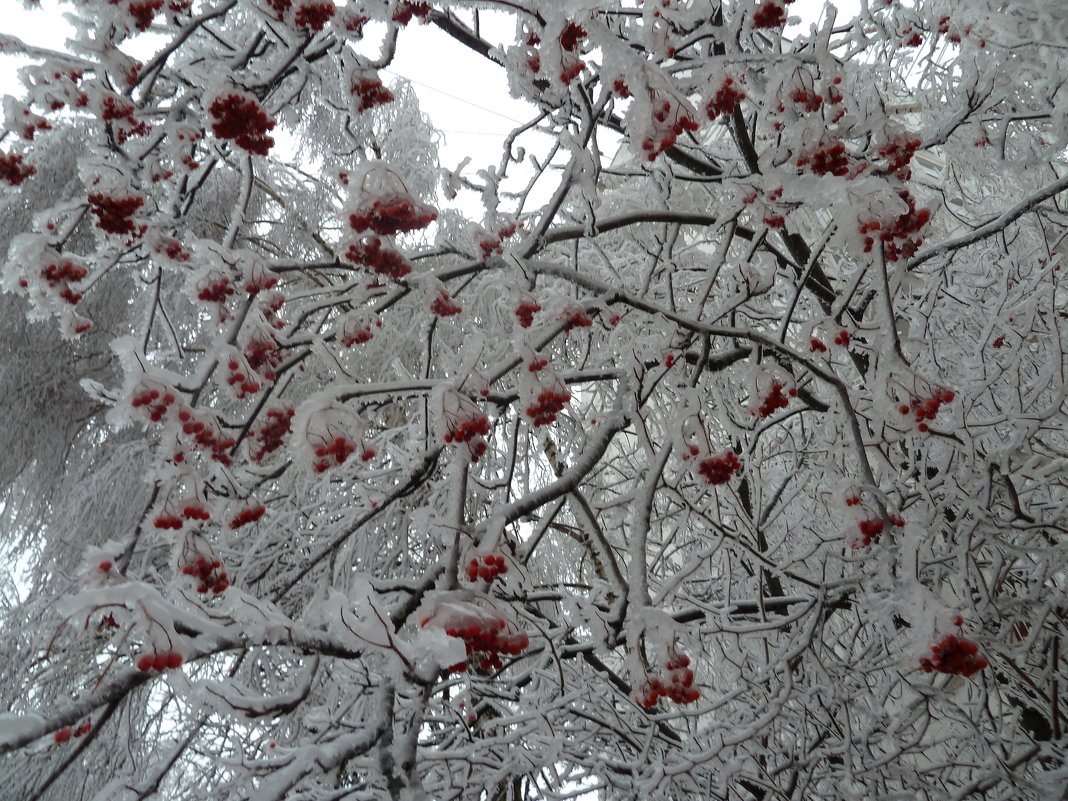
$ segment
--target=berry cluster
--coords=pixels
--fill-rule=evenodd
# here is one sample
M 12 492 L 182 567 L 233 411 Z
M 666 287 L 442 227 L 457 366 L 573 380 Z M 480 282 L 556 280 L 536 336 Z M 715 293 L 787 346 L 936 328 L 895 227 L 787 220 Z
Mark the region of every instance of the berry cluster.
M 791 4 L 795 0 L 766 0 L 757 10 L 753 17 L 753 29 L 762 29 L 778 28 L 784 26 L 787 20 L 786 10 L 783 4 Z
M 330 439 L 325 441 L 314 449 L 316 460 L 312 465 L 316 473 L 322 473 L 331 468 L 343 464 L 356 450 L 356 444 L 345 435 L 339 434 Z
M 923 243 L 923 238 L 913 236 L 929 223 L 931 214 L 929 208 L 916 209 L 915 202 L 908 190 L 900 190 L 898 194 L 907 204 L 908 210 L 897 218 L 892 225 L 884 229 L 878 220 L 869 221 L 860 226 L 860 233 L 869 234 L 880 231 L 879 240 L 882 244 L 885 257 L 888 261 L 895 262 L 902 258 L 911 258 Z M 864 241 L 864 252 L 870 252 L 874 249 L 875 237 L 866 234 Z
M 857 521 L 857 526 L 860 532 L 860 538 L 850 542 L 851 548 L 856 549 L 870 546 L 873 542 L 877 540 L 884 530 L 884 523 L 882 519 L 874 518 L 876 519 L 864 519 Z
M 23 156 L 18 154 L 6 154 L 0 153 L 0 179 L 10 185 L 15 186 L 21 185 L 24 181 L 36 173 L 36 168 L 30 164 L 23 164 Z
M 887 172 L 892 173 L 901 180 L 908 180 L 912 177 L 909 165 L 915 153 L 923 143 L 919 137 L 897 136 L 877 151 L 879 155 L 887 160 Z
M 282 352 L 273 336 L 266 331 L 253 335 L 244 347 L 244 356 L 250 368 L 268 381 L 273 381 L 277 376 L 276 369 L 281 364 L 283 357 Z
M 108 233 L 141 236 L 147 229 L 145 225 L 137 226 L 132 217 L 144 204 L 144 198 L 140 196 L 131 196 L 120 198 L 112 197 L 99 193 L 90 193 L 88 197 L 91 213 L 97 217 L 97 226 Z
M 208 451 L 211 459 L 228 467 L 233 461 L 228 451 L 236 445 L 236 438 L 223 437 L 216 421 L 207 422 L 196 418 L 191 410 L 183 409 L 178 412 L 178 419 L 182 426 L 182 433 L 193 437 L 193 442 L 198 448 Z
M 292 407 L 279 408 L 275 407 L 265 410 L 266 421 L 254 431 L 253 436 L 258 446 L 251 454 L 252 460 L 258 463 L 267 455 L 281 448 L 287 435 L 292 432 L 291 423 L 295 412 Z
M 613 91 L 619 98 L 624 99 L 630 98 L 633 95 L 623 78 L 616 78 L 613 84 Z
M 474 556 L 469 562 L 467 569 L 467 577 L 470 582 L 474 582 L 480 579 L 488 584 L 493 582 L 498 577 L 509 572 L 504 556 L 488 554 L 480 558 Z
M 700 697 L 700 691 L 694 685 L 694 672 L 689 668 L 690 660 L 685 654 L 673 654 L 665 665 L 666 681 L 654 677 L 644 682 L 639 691 L 639 702 L 644 709 L 652 709 L 661 698 L 667 698 L 678 704 L 686 704 L 696 702 Z
M 292 0 L 266 0 L 267 4 L 275 13 L 276 17 L 279 21 L 283 20 L 286 14 L 290 9 L 292 5 Z
M 141 655 L 136 663 L 137 669 L 142 672 L 159 671 L 170 669 L 175 669 L 181 666 L 184 661 L 182 655 L 174 651 L 161 651 L 154 654 L 145 653 Z
M 717 457 L 710 457 L 700 461 L 697 466 L 697 472 L 709 485 L 721 485 L 727 483 L 735 472 L 741 469 L 741 462 L 733 450 L 728 449 L 721 455 Z
M 532 300 L 521 300 L 516 307 L 516 317 L 519 321 L 519 325 L 525 328 L 530 328 L 534 323 L 534 315 L 541 311 L 541 307 Z
M 363 344 L 373 339 L 374 335 L 371 323 L 369 322 L 359 323 L 346 321 L 342 328 L 341 335 L 341 341 L 343 346 L 348 348 L 358 344 Z M 376 326 L 381 328 L 381 322 L 376 320 Z
M 194 577 L 198 581 L 197 592 L 204 594 L 210 592 L 215 595 L 223 593 L 230 585 L 227 572 L 222 569 L 222 562 L 217 559 L 212 560 L 198 554 L 193 562 L 184 564 L 181 568 L 181 574 Z
M 244 291 L 250 295 L 254 295 L 267 290 L 273 289 L 278 283 L 278 276 L 259 264 L 255 264 L 248 272 L 244 285 Z
M 548 366 L 548 359 L 543 357 L 533 359 L 528 365 L 528 371 L 532 373 L 537 373 L 544 369 Z
M 779 381 L 775 381 L 768 392 L 762 400 L 759 408 L 751 413 L 755 415 L 759 414 L 760 418 L 766 418 L 772 415 L 777 410 L 786 408 L 789 402 L 787 395 L 791 397 L 796 396 L 797 392 L 796 388 L 791 387 L 785 395 L 783 391 L 786 385 Z
M 412 0 L 402 0 L 397 9 L 392 16 L 393 21 L 403 26 L 407 25 L 414 17 L 418 17 L 421 21 L 426 22 L 429 18 L 431 12 L 431 8 L 429 4 L 425 2 L 412 2 Z
M 851 340 L 851 336 L 849 332 L 841 328 L 834 338 L 834 344 L 844 347 L 849 345 Z
M 58 289 L 59 296 L 71 305 L 76 305 L 82 298 L 82 294 L 72 289 L 70 284 L 80 281 L 88 275 L 87 269 L 68 259 L 63 259 L 55 263 L 49 263 L 41 270 L 41 276 L 48 284 L 51 289 Z
M 52 128 L 51 124 L 44 118 L 33 113 L 29 107 L 23 107 L 22 112 L 23 120 L 24 124 L 21 130 L 21 134 L 24 139 L 30 141 L 34 140 L 37 132 L 49 130 Z
M 192 520 L 208 521 L 211 517 L 210 511 L 201 503 L 197 501 L 189 501 L 182 506 L 182 514 L 185 519 Z
M 656 109 L 653 114 L 654 135 L 643 140 L 641 144 L 642 150 L 646 151 L 646 157 L 648 161 L 654 161 L 659 154 L 669 149 L 675 144 L 677 137 L 685 131 L 695 131 L 699 129 L 699 125 L 688 112 L 672 103 L 669 98 L 658 104 L 654 98 L 653 104 Z
M 571 400 L 571 393 L 565 390 L 561 391 L 554 389 L 545 389 L 537 395 L 534 403 L 526 407 L 526 415 L 531 418 L 533 426 L 545 425 L 554 423 L 557 416 Z
M 400 194 L 394 194 L 383 198 L 376 199 L 369 205 L 358 209 L 349 216 L 350 225 L 357 233 L 369 230 L 381 235 L 390 236 L 400 233 L 405 233 L 424 228 L 437 218 L 437 212 L 430 207 L 413 201 L 410 197 Z
M 926 674 L 933 671 L 969 677 L 989 666 L 988 660 L 979 654 L 978 645 L 968 639 L 950 634 L 945 636 L 941 641 L 931 647 L 931 656 L 922 658 L 919 666 Z
M 446 636 L 459 638 L 464 641 L 467 657 L 466 661 L 447 667 L 448 672 L 459 673 L 471 669 L 483 675 L 503 669 L 502 655 L 518 656 L 529 646 L 529 636 L 524 632 L 510 626 L 504 619 L 483 613 L 479 610 L 472 610 L 470 614 L 456 616 L 444 629 Z M 423 625 L 427 625 L 432 619 L 425 619 Z
M 234 359 L 230 359 L 227 365 L 229 372 L 227 379 L 227 383 L 233 390 L 237 399 L 243 399 L 249 396 L 257 393 L 262 389 L 261 384 L 253 379 L 251 375 L 242 369 L 238 360 Z
M 264 515 L 266 510 L 263 504 L 251 498 L 246 505 L 239 510 L 237 514 L 233 516 L 229 522 L 230 529 L 235 530 L 244 526 L 257 521 Z
M 318 32 L 323 30 L 328 22 L 336 14 L 336 8 L 333 2 L 326 0 L 326 2 L 314 2 L 306 3 L 299 7 L 294 18 L 295 25 L 299 28 L 307 28 Z
M 145 407 L 149 413 L 149 417 L 152 422 L 160 422 L 166 415 L 170 406 L 175 403 L 176 397 L 174 393 L 166 390 L 162 392 L 155 388 L 144 388 L 134 393 L 131 399 L 131 406 L 135 408 Z
M 168 237 L 162 237 L 155 249 L 156 253 L 160 254 L 173 261 L 183 263 L 188 262 L 192 255 L 186 250 L 178 240 Z
M 559 39 L 560 45 L 563 50 L 571 52 L 576 52 L 579 50 L 581 43 L 587 36 L 587 31 L 580 25 L 573 21 L 569 21 L 561 33 Z
M 565 330 L 569 331 L 577 327 L 588 327 L 592 326 L 592 320 L 582 309 L 573 309 L 564 312 L 563 317 L 565 321 Z
M 730 116 L 739 105 L 747 96 L 745 92 L 734 88 L 734 79 L 727 75 L 719 88 L 708 102 L 706 108 L 707 115 L 711 121 L 721 116 Z
M 817 112 L 822 108 L 824 101 L 822 94 L 802 87 L 793 90 L 790 95 L 791 102 L 799 106 L 806 112 L 812 113 Z
M 850 165 L 845 144 L 836 140 L 822 145 L 809 156 L 799 156 L 795 162 L 798 167 L 809 166 L 810 171 L 816 175 L 822 175 L 831 174 L 837 176 L 846 176 L 850 174 Z
M 430 307 L 431 312 L 437 316 L 442 317 L 457 315 L 462 312 L 462 307 L 453 300 L 447 291 L 441 290 L 435 298 Z
M 585 67 L 585 63 L 576 55 L 580 50 L 582 41 L 586 38 L 587 32 L 583 27 L 573 21 L 569 21 L 562 32 L 559 38 L 561 49 L 561 65 L 560 80 L 565 84 L 569 84 L 580 75 Z
M 210 276 L 200 283 L 197 288 L 197 298 L 202 301 L 224 305 L 230 297 L 236 294 L 236 290 L 228 276 L 222 275 L 216 278 Z
M 377 106 L 392 102 L 395 98 L 391 91 L 385 87 L 381 80 L 373 74 L 367 73 L 354 78 L 350 91 L 352 95 L 360 98 L 357 111 L 361 113 Z
M 53 739 L 56 744 L 62 744 L 68 742 L 74 737 L 81 737 L 92 731 L 92 722 L 86 721 L 73 729 L 66 726 L 56 730 L 53 734 Z
M 123 146 L 130 138 L 144 136 L 149 133 L 150 129 L 146 122 L 137 119 L 135 115 L 135 106 L 119 96 L 109 94 L 105 96 L 102 102 L 100 116 L 103 121 L 108 122 L 123 123 L 113 126 L 114 134 L 117 143 Z M 84 95 L 87 104 L 88 97 Z
M 827 352 L 828 348 L 820 339 L 813 337 L 810 341 L 810 352 Z
M 137 30 L 143 32 L 147 31 L 151 25 L 155 15 L 163 7 L 163 0 L 141 0 L 129 3 L 128 12 L 134 20 Z
M 346 251 L 345 258 L 352 263 L 361 264 L 378 274 L 387 276 L 398 281 L 412 271 L 412 265 L 397 250 L 387 245 L 383 247 L 382 240 L 378 237 L 365 237 L 357 243 L 350 245 Z
M 443 438 L 446 443 L 466 443 L 472 463 L 476 463 L 488 448 L 485 438 L 490 432 L 490 424 L 487 416 L 479 412 L 463 418 L 449 418 L 449 428 Z
M 212 128 L 217 137 L 234 141 L 236 145 L 252 153 L 266 156 L 274 143 L 274 139 L 266 134 L 275 127 L 275 121 L 267 115 L 255 99 L 236 93 L 216 98 L 208 110 L 215 119 Z
M 923 400 L 913 396 L 909 405 L 903 404 L 899 407 L 899 412 L 903 415 L 913 414 L 918 430 L 925 433 L 929 430 L 928 422 L 934 420 L 943 404 L 950 403 L 954 400 L 955 394 L 951 389 L 938 390 L 931 398 Z
M 156 529 L 168 529 L 181 530 L 185 522 L 182 517 L 169 513 L 163 513 L 154 517 L 153 524 Z

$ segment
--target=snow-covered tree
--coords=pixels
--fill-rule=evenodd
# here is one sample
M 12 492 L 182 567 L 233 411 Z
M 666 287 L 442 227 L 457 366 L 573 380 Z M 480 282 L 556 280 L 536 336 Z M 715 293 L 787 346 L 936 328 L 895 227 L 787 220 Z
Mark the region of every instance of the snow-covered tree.
M 864 0 L 854 19 L 826 6 L 813 24 L 787 26 L 792 0 L 434 0 L 74 0 L 66 5 L 77 34 L 60 53 L 1 37 L 0 48 L 26 56 L 25 97 L 5 99 L 0 158 L 4 354 L 0 359 L 0 516 L 7 569 L 0 626 L 0 795 L 23 799 L 558 799 L 1061 798 L 1066 786 L 1068 451 L 1065 378 L 1068 14 L 1053 0 Z M 416 25 L 434 26 L 443 45 L 477 51 L 534 110 L 498 152 L 439 167 L 435 132 L 409 87 L 382 74 Z

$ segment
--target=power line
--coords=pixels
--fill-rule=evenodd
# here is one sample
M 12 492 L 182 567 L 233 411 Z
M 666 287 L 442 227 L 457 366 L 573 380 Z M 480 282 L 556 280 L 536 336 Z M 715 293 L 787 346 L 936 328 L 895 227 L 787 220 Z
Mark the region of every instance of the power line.
M 383 69 L 382 71 L 409 82 L 446 96 L 457 101 L 510 121 L 518 125 L 522 125 L 526 124 L 524 121 L 515 119 L 490 108 L 484 106 L 436 87 L 430 85 L 418 80 L 409 78 L 389 69 Z

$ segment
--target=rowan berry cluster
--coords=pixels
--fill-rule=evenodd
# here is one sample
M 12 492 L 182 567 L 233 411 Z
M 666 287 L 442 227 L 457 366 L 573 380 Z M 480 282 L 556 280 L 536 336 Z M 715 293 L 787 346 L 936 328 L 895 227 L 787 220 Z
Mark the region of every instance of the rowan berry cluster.
M 348 247 L 344 258 L 350 262 L 363 265 L 377 274 L 388 276 L 394 280 L 400 280 L 412 271 L 412 266 L 402 254 L 388 245 L 384 246 L 382 241 L 378 236 L 373 237 L 366 237 Z
M 917 210 L 913 198 L 908 190 L 901 190 L 897 193 L 907 204 L 908 210 L 897 218 L 892 225 L 884 229 L 878 220 L 869 221 L 860 226 L 860 233 L 868 234 L 880 231 L 878 239 L 882 242 L 884 255 L 888 261 L 895 262 L 902 258 L 911 258 L 923 243 L 923 239 L 915 236 L 930 221 L 931 211 L 926 208 Z M 864 241 L 864 252 L 872 252 L 876 238 L 867 234 Z
M 697 472 L 710 485 L 721 485 L 727 483 L 736 471 L 741 469 L 741 463 L 736 453 L 729 449 L 719 456 L 704 459 L 697 463 Z
M 903 415 L 913 414 L 918 430 L 925 433 L 929 430 L 928 422 L 934 420 L 943 404 L 951 403 L 955 397 L 953 390 L 943 389 L 937 391 L 931 398 L 923 399 L 914 396 L 908 405 L 904 404 L 899 406 L 899 412 Z
M 432 9 L 428 3 L 424 2 L 412 2 L 412 0 L 402 0 L 397 9 L 392 16 L 393 21 L 403 26 L 407 25 L 414 17 L 418 17 L 421 21 L 426 22 L 429 18 Z
M 161 421 L 167 413 L 171 405 L 176 402 L 176 397 L 173 392 L 165 390 L 161 392 L 159 389 L 148 387 L 135 392 L 131 399 L 131 406 L 135 408 L 145 407 L 149 413 L 150 421 L 155 422 Z
M 587 37 L 587 31 L 581 26 L 573 21 L 569 21 L 561 33 L 559 40 L 561 51 L 561 65 L 560 80 L 565 84 L 569 84 L 582 73 L 586 65 L 576 54 L 580 51 L 582 42 Z
M 784 394 L 785 385 L 779 381 L 775 381 L 768 392 L 762 400 L 758 409 L 752 412 L 755 415 L 759 414 L 760 418 L 766 418 L 772 415 L 777 410 L 786 408 L 789 402 L 787 395 L 791 397 L 795 396 L 797 392 L 796 388 L 791 387 L 788 393 Z
M 809 166 L 810 171 L 816 175 L 823 175 L 830 174 L 842 177 L 850 174 L 850 164 L 845 144 L 840 141 L 833 141 L 822 145 L 809 156 L 799 156 L 795 162 L 798 167 Z
M 462 307 L 453 300 L 447 291 L 441 290 L 435 298 L 430 307 L 432 313 L 439 317 L 443 317 L 456 315 L 462 312 Z
M 176 669 L 181 666 L 184 660 L 181 654 L 173 651 L 159 651 L 153 654 L 143 653 L 136 662 L 137 669 L 142 672 L 159 671 L 170 669 Z
M 550 389 L 543 389 L 537 396 L 534 403 L 526 407 L 526 415 L 531 418 L 533 426 L 545 425 L 554 423 L 558 415 L 571 400 L 571 393 L 565 390 Z
M 377 106 L 392 102 L 395 98 L 391 91 L 385 87 L 381 80 L 372 74 L 363 74 L 353 81 L 350 91 L 353 96 L 359 95 L 360 100 L 356 110 L 361 113 Z
M 178 516 L 170 513 L 164 513 L 154 517 L 153 524 L 155 528 L 164 530 L 168 529 L 181 530 L 184 526 L 184 519 Z
M 466 417 L 453 417 L 448 420 L 449 428 L 443 438 L 445 443 L 466 444 L 471 458 L 472 463 L 477 463 L 487 449 L 485 437 L 490 434 L 490 424 L 487 416 L 481 413 L 476 413 Z
M 945 636 L 941 641 L 931 647 L 931 656 L 922 658 L 919 666 L 926 674 L 933 671 L 969 677 L 989 666 L 988 660 L 979 654 L 979 649 L 976 643 L 967 639 L 950 634 Z
M 860 532 L 860 538 L 856 540 L 851 541 L 850 545 L 853 549 L 857 549 L 870 546 L 873 542 L 877 540 L 884 530 L 884 523 L 882 519 L 874 518 L 876 519 L 865 519 L 857 521 L 857 526 Z
M 268 381 L 273 381 L 277 377 L 276 368 L 281 364 L 283 357 L 282 352 L 273 336 L 265 332 L 255 334 L 246 344 L 244 348 L 244 356 L 250 368 Z
M 459 673 L 471 669 L 480 674 L 484 675 L 503 669 L 502 655 L 518 656 L 530 645 L 527 633 L 510 626 L 504 619 L 472 614 L 468 619 L 457 621 L 445 627 L 444 631 L 447 636 L 459 638 L 464 641 L 467 657 L 466 661 L 447 667 L 448 672 Z
M 215 99 L 208 110 L 215 119 L 212 128 L 217 137 L 234 141 L 236 145 L 252 153 L 266 156 L 274 143 L 274 139 L 266 134 L 277 124 L 260 106 L 256 100 L 244 95 L 234 93 Z
M 381 198 L 377 198 L 370 204 L 358 209 L 349 216 L 350 225 L 357 233 L 369 230 L 381 235 L 390 236 L 400 233 L 405 233 L 424 228 L 438 218 L 437 212 L 430 207 L 413 201 L 410 197 L 397 193 Z
M 123 145 L 132 137 L 146 136 L 151 130 L 146 122 L 138 120 L 135 115 L 135 105 L 117 96 L 109 94 L 103 98 L 101 109 L 101 119 L 107 122 L 124 123 L 113 127 L 116 141 L 119 145 Z M 84 96 L 87 105 L 89 96 Z
M 286 14 L 291 8 L 292 4 L 292 0 L 266 0 L 267 4 L 275 13 L 276 17 L 279 21 L 283 20 Z
M 730 116 L 739 105 L 747 96 L 744 91 L 734 88 L 734 79 L 728 75 L 707 103 L 706 111 L 710 121 L 722 116 Z
M 191 259 L 191 254 L 185 250 L 180 241 L 167 237 L 162 238 L 155 251 L 173 261 L 183 263 L 187 262 Z
M 260 292 L 272 289 L 278 284 L 278 276 L 260 265 L 256 265 L 249 271 L 244 284 L 244 291 L 250 295 L 254 295 Z
M 282 447 L 286 437 L 292 431 L 291 424 L 295 412 L 292 407 L 274 407 L 266 410 L 264 414 L 266 421 L 254 430 L 253 436 L 258 446 L 251 454 L 252 461 L 259 463 L 266 456 Z
M 21 132 L 22 138 L 30 141 L 34 140 L 37 132 L 49 130 L 53 127 L 46 119 L 33 113 L 28 106 L 22 109 L 23 125 Z
M 548 366 L 548 359 L 543 357 L 533 359 L 528 365 L 528 371 L 532 373 L 537 373 L 544 369 Z
M 666 681 L 656 677 L 646 680 L 639 690 L 639 702 L 644 709 L 652 709 L 661 698 L 666 698 L 678 704 L 686 704 L 696 702 L 700 697 L 700 691 L 694 684 L 694 674 L 690 666 L 690 659 L 684 654 L 673 654 L 664 666 L 666 673 Z
M 92 722 L 86 721 L 73 729 L 69 727 L 62 727 L 53 733 L 53 739 L 56 744 L 62 744 L 70 741 L 73 737 L 77 738 L 85 735 L 92 731 Z
M 844 347 L 849 345 L 851 340 L 851 336 L 849 332 L 841 328 L 834 338 L 834 344 Z
M 666 99 L 659 103 L 654 96 L 653 102 L 654 108 L 653 119 L 654 135 L 643 140 L 641 144 L 642 150 L 646 151 L 646 157 L 648 161 L 654 161 L 658 155 L 672 147 L 680 135 L 685 131 L 697 131 L 700 126 L 687 111 L 673 103 L 670 99 Z
M 144 198 L 140 196 L 112 197 L 99 193 L 92 193 L 87 196 L 91 213 L 97 217 L 97 226 L 108 233 L 141 236 L 148 228 L 144 225 L 137 226 L 133 219 L 134 214 L 144 205 Z
M 763 219 L 764 224 L 771 228 L 780 229 L 785 227 L 785 217 L 782 215 L 768 214 Z
M 128 6 L 128 12 L 134 20 L 137 30 L 143 32 L 147 31 L 151 25 L 155 15 L 163 7 L 163 0 L 140 0 L 136 2 L 130 2 Z M 112 4 L 116 4 L 117 0 L 111 0 Z
M 266 510 L 263 504 L 255 500 L 251 500 L 233 516 L 229 522 L 230 529 L 235 530 L 248 524 L 256 522 L 264 515 Z
M 805 111 L 811 113 L 817 112 L 822 108 L 824 101 L 824 97 L 819 92 L 811 91 L 805 88 L 797 88 L 792 91 L 790 95 L 790 99 L 794 104 L 798 105 Z
M 813 337 L 810 341 L 810 352 L 827 352 L 828 348 L 820 339 Z
M 198 289 L 197 298 L 202 301 L 219 304 L 221 306 L 227 302 L 228 298 L 236 294 L 236 290 L 228 276 L 223 275 L 213 280 L 210 277 L 198 285 Z
M 204 594 L 209 592 L 215 595 L 221 594 L 228 588 L 230 584 L 227 572 L 222 569 L 222 562 L 217 559 L 212 560 L 198 554 L 193 562 L 184 564 L 181 568 L 181 573 L 192 577 L 198 581 L 197 592 Z
M 787 20 L 786 10 L 783 4 L 791 4 L 795 0 L 766 0 L 757 10 L 753 17 L 753 29 L 761 29 L 776 28 L 784 26 Z
M 306 3 L 299 7 L 294 18 L 295 25 L 299 28 L 307 28 L 317 32 L 322 31 L 335 14 L 336 10 L 334 3 L 328 0 L 324 2 L 314 2 Z
M 208 521 L 212 517 L 210 512 L 202 503 L 195 501 L 191 501 L 184 504 L 181 509 L 183 517 L 188 520 L 193 520 Z
M 80 281 L 88 275 L 87 269 L 68 259 L 63 259 L 55 263 L 46 264 L 42 269 L 41 276 L 48 284 L 51 289 L 58 289 L 59 296 L 71 305 L 75 305 L 83 298 L 82 294 L 72 289 L 70 284 Z
M 222 436 L 215 421 L 206 422 L 201 419 L 197 419 L 192 411 L 188 409 L 181 409 L 178 413 L 178 419 L 182 426 L 182 433 L 192 437 L 194 445 L 200 449 L 208 451 L 211 459 L 229 467 L 233 460 L 228 451 L 236 445 L 236 439 Z
M 909 165 L 915 153 L 922 144 L 922 140 L 916 137 L 902 136 L 897 136 L 877 151 L 879 155 L 887 160 L 886 170 L 902 180 L 908 180 L 912 177 Z
M 23 155 L 15 154 L 6 154 L 0 153 L 0 179 L 12 186 L 18 186 L 36 173 L 36 168 L 31 164 L 23 164 Z
M 565 330 L 569 331 L 577 327 L 588 327 L 592 326 L 592 320 L 582 309 L 574 309 L 565 311 L 563 318 L 565 321 Z
M 509 571 L 504 556 L 488 554 L 481 557 L 474 557 L 469 561 L 467 569 L 467 577 L 470 582 L 474 582 L 480 579 L 488 584 Z
M 362 324 L 352 323 L 343 325 L 341 340 L 343 346 L 348 348 L 358 344 L 363 344 L 373 339 L 374 335 L 372 325 L 368 322 Z M 376 325 L 380 327 L 382 322 L 376 320 Z
M 233 390 L 237 399 L 243 399 L 249 396 L 257 393 L 262 389 L 261 384 L 253 379 L 251 375 L 242 369 L 238 360 L 234 359 L 230 359 L 227 365 L 229 372 L 227 379 L 227 383 Z
M 330 439 L 325 441 L 314 449 L 316 460 L 312 465 L 316 473 L 322 473 L 331 468 L 343 464 L 356 450 L 356 444 L 345 435 L 339 434 Z
M 559 39 L 560 45 L 563 50 L 576 53 L 579 49 L 583 40 L 587 37 L 587 31 L 580 25 L 573 21 L 569 21 L 561 33 Z

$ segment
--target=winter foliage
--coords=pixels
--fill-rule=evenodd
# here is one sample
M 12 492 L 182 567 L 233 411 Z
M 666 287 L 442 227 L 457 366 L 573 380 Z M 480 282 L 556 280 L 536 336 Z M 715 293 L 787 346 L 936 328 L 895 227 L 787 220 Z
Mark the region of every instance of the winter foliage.
M 4 353 L 0 360 L 0 533 L 7 569 L 0 600 L 0 783 L 8 797 L 30 799 L 618 799 L 1061 799 L 1066 787 L 1068 472 L 1065 254 L 1068 250 L 1068 13 L 1051 0 L 863 0 L 855 18 L 827 5 L 814 23 L 787 27 L 793 0 L 434 0 L 67 0 L 76 36 L 56 53 L 0 36 L 0 50 L 25 55 L 24 96 L 4 98 L 0 169 Z M 443 47 L 475 50 L 532 109 L 501 150 L 439 165 L 438 136 L 410 87 L 383 72 L 418 25 L 436 28 Z

